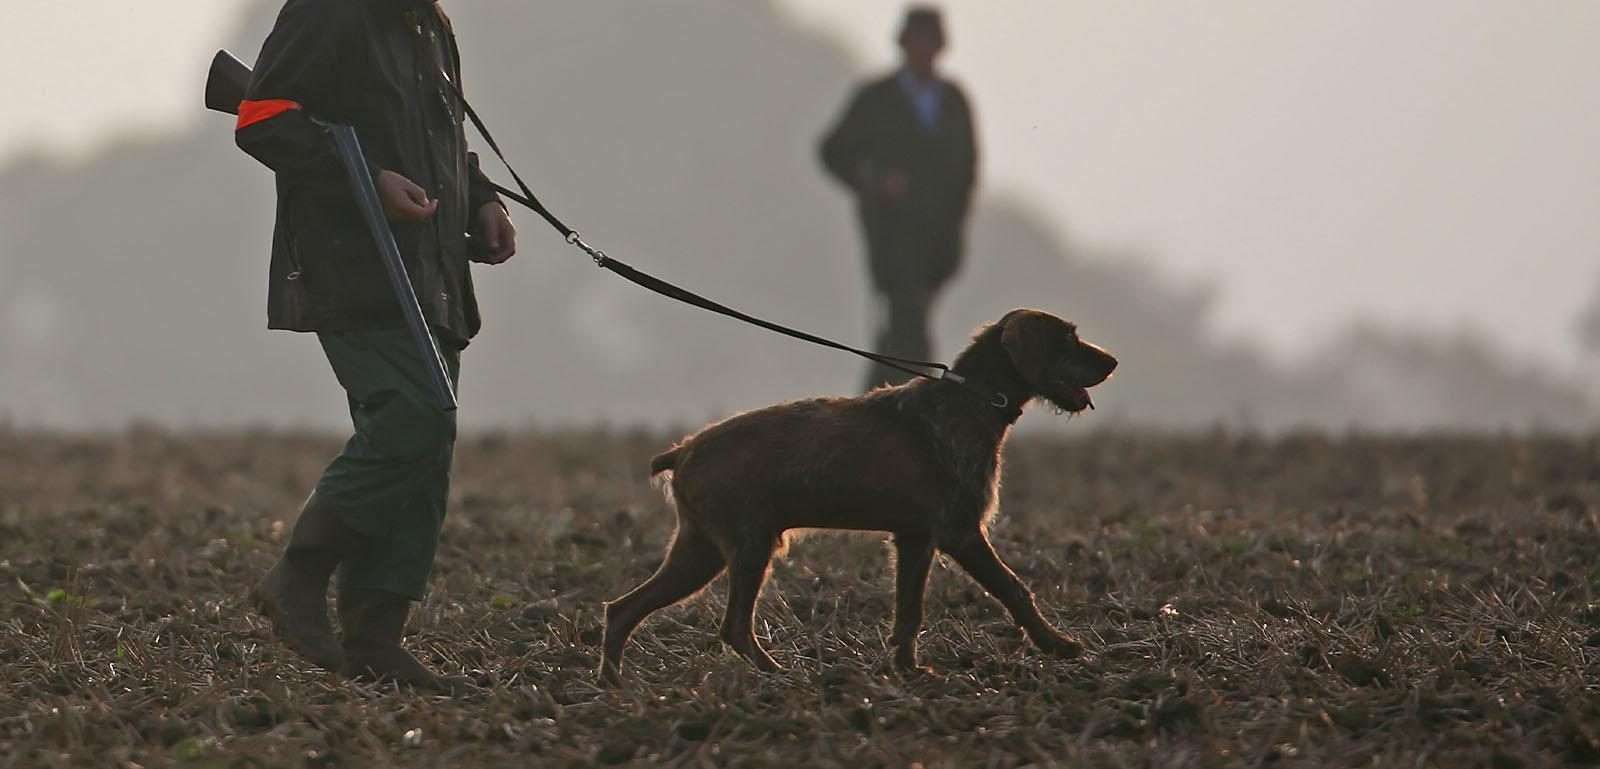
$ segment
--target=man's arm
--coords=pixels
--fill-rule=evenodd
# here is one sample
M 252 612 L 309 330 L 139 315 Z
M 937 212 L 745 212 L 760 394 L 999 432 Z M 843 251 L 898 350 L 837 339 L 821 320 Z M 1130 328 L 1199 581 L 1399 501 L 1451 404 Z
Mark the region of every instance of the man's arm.
M 468 172 L 468 194 L 470 210 L 475 213 L 475 236 L 482 237 L 487 250 L 480 256 L 473 256 L 474 261 L 487 264 L 501 264 L 515 255 L 517 234 L 516 229 L 509 216 L 508 210 L 488 178 L 481 170 L 476 153 L 469 153 Z
M 488 264 L 499 264 L 513 257 L 516 249 L 516 229 L 510 219 L 508 210 L 494 185 L 481 168 L 479 156 L 474 152 L 467 152 L 467 179 L 466 177 L 468 207 L 474 218 L 472 226 L 475 236 L 482 238 L 487 250 L 481 255 L 472 256 L 473 260 Z M 454 82 L 461 85 L 461 58 L 450 19 L 441 7 L 434 5 L 435 12 L 449 43 L 450 60 L 455 71 Z
M 469 206 L 470 210 L 477 211 L 487 204 L 492 203 L 504 205 L 493 183 L 481 169 L 479 156 L 474 152 L 469 152 L 467 167 L 467 189 Z
M 505 207 L 491 181 L 481 169 L 479 155 L 474 152 L 467 152 L 467 188 L 469 211 L 480 212 L 486 204 L 496 203 L 504 210 Z M 454 71 L 453 75 L 445 74 L 461 88 L 463 93 L 465 89 L 461 76 L 462 65 L 459 47 L 456 40 L 452 23 L 442 7 L 435 5 L 434 9 L 448 44 L 450 61 Z
M 467 194 L 469 209 L 475 218 L 476 235 L 483 238 L 487 251 L 481 255 L 473 257 L 475 261 L 488 264 L 500 264 L 514 256 L 516 251 L 516 229 L 509 216 L 509 212 L 492 182 L 482 170 L 478 153 L 467 152 Z M 460 65 L 459 53 L 453 52 L 459 80 Z
M 820 145 L 820 156 L 823 166 L 838 182 L 860 194 L 871 188 L 875 170 L 868 154 L 866 135 L 869 107 L 868 91 L 864 88 L 858 91 L 852 98 L 843 115 L 831 130 L 824 136 Z
M 486 247 L 485 253 L 473 257 L 474 261 L 489 264 L 500 264 L 512 257 L 516 251 L 516 229 L 510 219 L 508 210 L 486 175 L 481 171 L 476 153 L 469 153 L 468 164 L 468 196 L 470 209 L 475 215 L 474 231 L 475 237 L 481 237 Z
M 332 139 L 308 114 L 328 110 L 337 98 L 331 75 L 341 67 L 337 54 L 348 28 L 350 11 L 343 4 L 321 0 L 289 0 L 263 47 L 241 106 L 235 135 L 236 145 L 281 176 L 299 184 L 343 189 L 348 183 Z M 430 217 L 438 207 L 422 188 L 400 174 L 380 168 L 369 156 L 366 163 L 386 213 L 391 220 L 418 221 Z
M 335 97 L 332 73 L 338 71 L 337 53 L 347 11 L 342 10 L 342 3 L 313 0 L 290 0 L 280 15 L 274 29 L 265 42 L 240 109 L 235 137 L 237 146 L 277 173 L 296 182 L 316 184 L 344 184 L 343 171 L 331 140 L 322 128 L 312 121 L 307 112 L 332 103 Z M 374 167 L 371 172 L 376 179 L 382 170 Z

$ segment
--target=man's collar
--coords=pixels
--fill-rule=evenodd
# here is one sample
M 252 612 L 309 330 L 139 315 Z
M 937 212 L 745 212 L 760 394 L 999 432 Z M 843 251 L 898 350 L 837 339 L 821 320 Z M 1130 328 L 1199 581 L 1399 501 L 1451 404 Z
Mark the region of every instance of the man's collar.
M 935 72 L 930 79 L 925 79 L 913 72 L 909 67 L 901 66 L 897 71 L 895 76 L 902 86 L 912 89 L 921 90 L 936 87 L 943 83 L 943 79 Z

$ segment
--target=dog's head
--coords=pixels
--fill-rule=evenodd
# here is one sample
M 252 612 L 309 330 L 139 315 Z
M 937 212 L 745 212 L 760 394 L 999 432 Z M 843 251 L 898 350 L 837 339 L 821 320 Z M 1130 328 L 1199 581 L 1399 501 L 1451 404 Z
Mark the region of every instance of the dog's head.
M 1075 325 L 1051 314 L 1036 310 L 1020 309 L 1008 313 L 1000 322 L 1002 344 L 1013 365 L 1024 381 L 1037 395 L 1064 411 L 1075 413 L 1094 407 L 1088 390 L 1109 378 L 1117 365 L 1117 359 L 1103 349 L 1080 338 Z

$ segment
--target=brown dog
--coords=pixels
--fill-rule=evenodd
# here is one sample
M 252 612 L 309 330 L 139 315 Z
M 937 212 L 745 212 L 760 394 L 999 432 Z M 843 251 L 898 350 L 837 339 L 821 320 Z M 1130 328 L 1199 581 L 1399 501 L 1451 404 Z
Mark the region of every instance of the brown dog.
M 644 584 L 606 606 L 602 675 L 611 682 L 619 681 L 624 647 L 633 629 L 650 613 L 690 597 L 727 568 L 729 579 L 728 602 L 719 635 L 732 649 L 764 672 L 781 669 L 755 641 L 751 617 L 772 557 L 789 529 L 814 528 L 891 531 L 897 555 L 896 616 L 891 638 L 898 668 L 917 667 L 916 637 L 922 623 L 925 586 L 935 549 L 945 552 L 1006 607 L 1034 643 L 1047 652 L 1070 657 L 1081 653 L 1082 645 L 1048 625 L 1035 606 L 1031 593 L 993 551 L 985 529 L 996 507 L 1001 444 L 1026 403 L 1037 396 L 1066 411 L 1077 413 L 1093 405 L 1087 389 L 1109 378 L 1118 361 L 1105 351 L 1080 339 L 1073 324 L 1038 310 L 1016 310 L 979 332 L 952 368 L 969 382 L 998 394 L 992 402 L 955 382 L 923 380 L 858 396 L 801 400 L 744 413 L 705 428 L 651 461 L 652 475 L 673 472 L 670 485 L 677 512 L 677 529 L 662 565 Z

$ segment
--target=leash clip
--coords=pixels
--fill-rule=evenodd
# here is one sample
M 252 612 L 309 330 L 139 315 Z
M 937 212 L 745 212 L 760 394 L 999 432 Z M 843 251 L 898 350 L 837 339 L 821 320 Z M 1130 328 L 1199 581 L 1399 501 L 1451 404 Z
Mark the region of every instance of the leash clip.
M 602 250 L 596 249 L 585 242 L 582 238 L 580 233 L 576 231 L 571 231 L 565 240 L 570 244 L 582 250 L 590 256 L 594 262 L 596 266 L 603 267 L 610 261 L 609 256 Z

